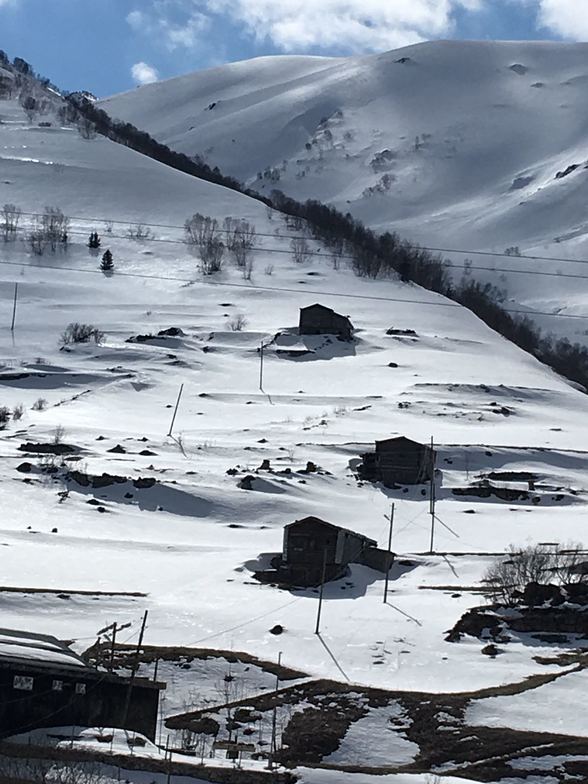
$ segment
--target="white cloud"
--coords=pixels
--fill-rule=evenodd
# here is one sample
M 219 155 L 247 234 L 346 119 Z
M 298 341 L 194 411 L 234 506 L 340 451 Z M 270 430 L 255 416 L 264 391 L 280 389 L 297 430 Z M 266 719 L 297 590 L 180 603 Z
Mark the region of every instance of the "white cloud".
M 312 47 L 329 49 L 335 47 L 357 52 L 386 50 L 432 37 L 438 37 L 451 33 L 453 26 L 452 12 L 461 7 L 470 10 L 479 10 L 486 0 L 319 0 L 211 0 L 207 0 L 207 7 L 211 12 L 228 14 L 236 23 L 244 26 L 248 34 L 258 39 L 268 38 L 277 46 L 285 51 L 303 50 Z
M 129 25 L 135 32 L 144 34 L 160 41 L 171 51 L 181 48 L 192 49 L 199 43 L 203 34 L 210 28 L 211 22 L 210 17 L 196 8 L 196 3 L 191 0 L 153 0 L 148 11 L 133 10 L 127 15 L 126 20 Z
M 213 17 L 227 18 L 248 36 L 257 40 L 267 39 L 284 51 L 303 51 L 312 48 L 336 49 L 356 52 L 381 51 L 427 39 L 451 34 L 454 26 L 453 14 L 457 9 L 478 10 L 489 0 L 151 0 L 147 10 L 134 10 L 127 17 L 127 21 L 134 30 L 162 41 L 170 51 L 180 48 L 191 49 L 206 43 L 203 36 L 211 27 Z
M 158 80 L 159 75 L 156 69 L 144 62 L 138 62 L 132 66 L 131 73 L 134 80 L 141 85 L 153 83 Z
M 541 26 L 548 28 L 560 36 L 574 40 L 588 40 L 588 3 L 584 0 L 539 0 L 539 22 Z

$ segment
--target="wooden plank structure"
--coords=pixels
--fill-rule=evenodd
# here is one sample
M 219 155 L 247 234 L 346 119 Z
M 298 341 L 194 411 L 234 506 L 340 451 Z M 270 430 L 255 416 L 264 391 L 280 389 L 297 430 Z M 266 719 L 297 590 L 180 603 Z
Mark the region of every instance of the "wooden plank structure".
M 299 335 L 319 335 L 323 334 L 334 335 L 343 340 L 349 341 L 352 340 L 354 327 L 348 317 L 337 313 L 332 309 L 317 303 L 310 306 L 300 309 L 299 330 Z
M 393 488 L 399 485 L 411 485 L 425 483 L 430 481 L 434 471 L 434 452 L 429 445 L 422 444 L 405 437 L 401 436 L 386 439 L 375 442 L 375 451 L 367 453 L 362 456 L 363 462 L 359 470 L 360 476 L 368 480 L 382 482 L 385 486 Z
M 16 630 L 0 629 L 0 736 L 8 736 L 27 732 L 33 729 L 63 726 L 94 727 L 116 727 L 138 732 L 154 740 L 156 731 L 160 690 L 165 689 L 165 685 L 136 677 L 131 685 L 130 679 L 94 669 L 66 645 L 55 637 Z

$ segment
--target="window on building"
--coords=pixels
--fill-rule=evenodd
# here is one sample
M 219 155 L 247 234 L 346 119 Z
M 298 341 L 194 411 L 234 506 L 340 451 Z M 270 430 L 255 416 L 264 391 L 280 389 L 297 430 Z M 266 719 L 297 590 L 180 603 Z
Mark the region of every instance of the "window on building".
M 13 688 L 20 690 L 33 691 L 34 678 L 27 676 L 14 676 L 13 683 Z
M 86 684 L 84 683 L 76 683 L 75 688 L 75 693 L 79 695 L 85 695 L 86 693 Z
M 52 690 L 55 691 L 62 691 L 63 689 L 63 681 L 59 680 L 53 680 L 52 683 Z

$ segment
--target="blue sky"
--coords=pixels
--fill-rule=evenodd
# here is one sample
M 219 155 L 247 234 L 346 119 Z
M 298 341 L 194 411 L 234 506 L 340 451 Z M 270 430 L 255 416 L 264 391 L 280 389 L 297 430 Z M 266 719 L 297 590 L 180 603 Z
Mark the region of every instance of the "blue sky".
M 35 69 L 64 89 L 87 89 L 101 96 L 131 89 L 134 85 L 232 61 L 265 54 L 294 53 L 340 55 L 375 52 L 433 38 L 520 39 L 577 39 L 588 36 L 588 0 L 0 0 L 0 45 L 11 57 L 19 56 L 29 61 Z

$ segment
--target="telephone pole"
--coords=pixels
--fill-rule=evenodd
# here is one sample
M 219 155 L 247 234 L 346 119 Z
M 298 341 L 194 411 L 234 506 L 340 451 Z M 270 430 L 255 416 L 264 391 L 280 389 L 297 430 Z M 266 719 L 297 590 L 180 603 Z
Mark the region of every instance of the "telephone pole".
M 436 518 L 435 513 L 435 505 L 436 499 L 435 495 L 436 491 L 435 480 L 435 462 L 434 441 L 432 436 L 431 438 L 430 451 L 430 466 L 431 470 L 430 483 L 430 510 L 431 524 L 430 545 L 429 554 L 434 554 L 435 523 Z
M 272 728 L 270 750 L 269 769 L 273 770 L 274 761 L 277 750 L 277 695 L 279 688 L 280 673 L 279 669 L 281 662 L 282 652 L 279 652 L 278 657 L 278 669 L 276 675 L 275 698 L 272 719 Z
M 148 614 L 147 609 L 144 614 L 136 650 L 127 692 L 124 709 L 123 718 L 123 728 L 127 722 L 134 682 L 139 663 L 140 652 L 143 640 Z
M 323 601 L 324 587 L 326 576 L 327 555 L 327 551 L 325 548 L 323 559 L 322 575 L 320 587 L 319 598 L 319 602 L 318 606 L 315 630 L 315 634 L 318 635 L 320 634 L 320 625 L 322 606 Z
M 386 566 L 385 582 L 384 587 L 384 597 L 383 602 L 387 603 L 387 598 L 389 582 L 389 577 L 392 558 L 392 540 L 394 519 L 395 505 L 396 504 L 392 503 L 389 521 L 390 522 L 388 542 L 388 558 Z
M 259 384 L 259 388 L 263 393 L 263 381 L 264 359 L 264 349 L 265 347 L 263 341 L 260 345 L 260 365 Z
M 182 382 L 179 392 L 176 404 L 168 433 L 168 437 L 172 436 L 173 429 L 178 411 L 183 391 L 184 385 Z
M 16 315 L 17 306 L 18 292 L 18 282 L 15 282 L 14 294 L 13 307 L 11 327 L 11 332 L 14 332 Z

